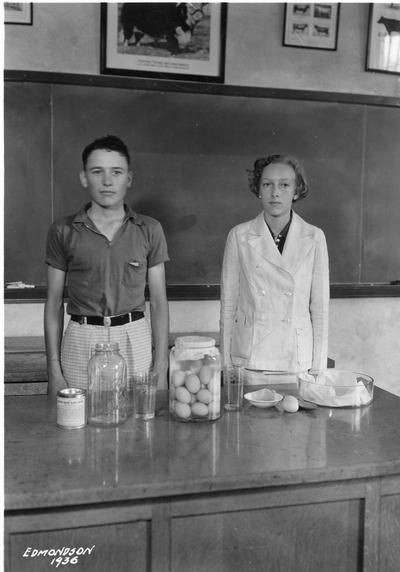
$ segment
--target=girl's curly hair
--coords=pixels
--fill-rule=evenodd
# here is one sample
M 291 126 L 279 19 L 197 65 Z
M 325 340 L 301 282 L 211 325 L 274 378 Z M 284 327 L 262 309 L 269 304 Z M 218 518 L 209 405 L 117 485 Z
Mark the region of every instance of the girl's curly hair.
M 264 168 L 271 164 L 284 164 L 289 165 L 294 169 L 296 180 L 296 196 L 293 200 L 293 202 L 306 197 L 309 191 L 309 187 L 305 177 L 304 171 L 299 162 L 293 157 L 283 154 L 276 154 L 266 157 L 262 157 L 255 160 L 253 170 L 247 170 L 250 191 L 259 197 L 260 189 L 260 182 Z

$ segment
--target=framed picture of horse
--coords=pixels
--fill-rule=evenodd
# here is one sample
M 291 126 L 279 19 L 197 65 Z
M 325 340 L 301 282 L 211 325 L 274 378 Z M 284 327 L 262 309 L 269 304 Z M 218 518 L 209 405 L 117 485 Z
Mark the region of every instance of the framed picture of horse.
M 226 19 L 227 3 L 158 3 L 148 2 L 142 3 L 131 2 L 127 3 L 101 3 L 101 74 L 125 75 L 164 79 L 212 82 L 224 82 Z
M 291 3 L 285 5 L 283 40 L 283 45 L 289 47 L 308 48 L 328 50 L 337 50 L 337 45 L 340 3 Z
M 366 66 L 366 70 L 387 73 L 400 74 L 400 4 L 398 3 L 375 3 L 370 6 Z

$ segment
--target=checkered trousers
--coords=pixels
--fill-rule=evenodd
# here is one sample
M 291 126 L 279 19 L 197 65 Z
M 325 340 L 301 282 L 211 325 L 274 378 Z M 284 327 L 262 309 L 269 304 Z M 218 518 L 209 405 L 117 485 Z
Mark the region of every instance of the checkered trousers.
M 68 324 L 62 341 L 61 352 L 61 363 L 64 376 L 68 386 L 87 389 L 88 383 L 87 364 L 93 354 L 96 343 L 118 342 L 120 352 L 127 364 L 127 375 L 128 381 L 134 371 L 141 371 L 150 369 L 152 358 L 152 344 L 150 327 L 147 318 L 142 319 L 119 326 L 114 326 L 109 328 L 78 323 L 70 320 Z M 110 339 L 108 339 L 108 329 L 110 334 Z

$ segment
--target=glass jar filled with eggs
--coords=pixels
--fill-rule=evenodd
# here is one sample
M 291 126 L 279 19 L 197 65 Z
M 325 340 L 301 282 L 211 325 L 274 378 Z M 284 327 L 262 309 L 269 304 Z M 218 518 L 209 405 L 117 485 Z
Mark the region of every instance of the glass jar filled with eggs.
M 171 415 L 179 421 L 207 421 L 214 420 L 220 417 L 221 385 L 221 364 L 220 355 L 213 338 L 204 336 L 183 336 L 175 339 L 175 344 L 170 353 L 169 376 L 169 407 Z

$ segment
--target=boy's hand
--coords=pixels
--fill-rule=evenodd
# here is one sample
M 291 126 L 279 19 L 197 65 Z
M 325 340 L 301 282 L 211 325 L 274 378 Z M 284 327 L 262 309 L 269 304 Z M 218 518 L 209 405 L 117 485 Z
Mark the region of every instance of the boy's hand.
M 157 385 L 158 389 L 167 389 L 168 387 L 168 376 L 167 378 L 168 370 L 168 360 L 164 360 L 159 362 L 155 360 L 153 368 L 154 370 L 158 375 L 158 383 Z
M 48 396 L 50 400 L 55 400 L 57 395 L 58 390 L 65 388 L 67 384 L 63 376 L 60 365 L 58 361 L 51 361 L 48 365 Z

